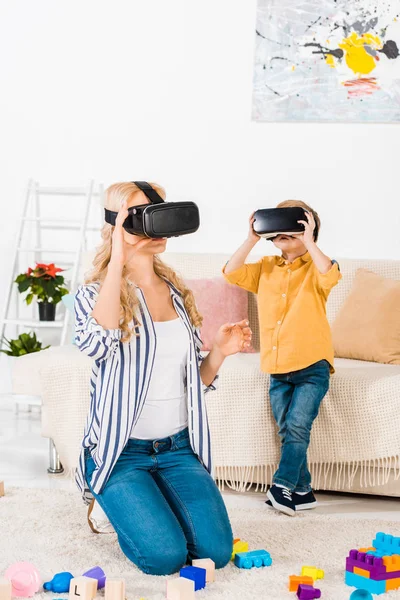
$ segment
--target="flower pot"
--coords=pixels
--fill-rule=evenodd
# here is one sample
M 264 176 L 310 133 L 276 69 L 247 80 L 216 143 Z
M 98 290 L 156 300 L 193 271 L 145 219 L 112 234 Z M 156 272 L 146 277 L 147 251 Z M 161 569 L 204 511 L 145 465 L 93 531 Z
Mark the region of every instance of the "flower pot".
M 48 302 L 41 302 L 38 304 L 39 308 L 39 320 L 42 321 L 54 321 L 55 319 L 56 305 Z

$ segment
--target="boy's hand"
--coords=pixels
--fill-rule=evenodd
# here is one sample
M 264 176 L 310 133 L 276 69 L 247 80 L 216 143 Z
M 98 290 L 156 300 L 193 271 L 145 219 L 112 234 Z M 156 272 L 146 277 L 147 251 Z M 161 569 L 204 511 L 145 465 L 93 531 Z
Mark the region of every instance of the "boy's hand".
M 302 220 L 298 220 L 297 222 L 303 224 L 305 228 L 304 233 L 300 234 L 294 234 L 293 237 L 299 238 L 301 242 L 302 241 L 306 248 L 314 243 L 314 230 L 316 225 L 314 217 L 310 211 L 304 210 L 306 215 L 307 221 Z
M 256 211 L 254 211 L 251 215 L 249 219 L 249 224 L 248 241 L 253 242 L 251 243 L 255 244 L 261 239 L 259 235 L 255 232 L 253 228 L 253 224 L 255 220 L 254 215 Z

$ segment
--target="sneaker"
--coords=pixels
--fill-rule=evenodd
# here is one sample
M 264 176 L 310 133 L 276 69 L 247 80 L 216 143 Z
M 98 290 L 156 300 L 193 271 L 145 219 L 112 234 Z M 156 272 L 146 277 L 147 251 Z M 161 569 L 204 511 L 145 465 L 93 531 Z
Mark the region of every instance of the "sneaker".
M 267 493 L 267 497 L 270 501 L 273 507 L 273 508 L 290 516 L 294 515 L 296 510 L 296 506 L 292 498 L 292 493 L 286 488 L 281 488 L 273 484 Z
M 318 503 L 312 491 L 311 491 L 306 494 L 299 494 L 295 492 L 293 494 L 293 500 L 296 507 L 296 511 L 299 511 L 313 509 L 317 507 Z
M 113 527 L 104 512 L 94 498 L 93 498 L 89 506 L 87 518 L 89 526 L 93 533 L 98 534 L 114 533 L 115 531 Z

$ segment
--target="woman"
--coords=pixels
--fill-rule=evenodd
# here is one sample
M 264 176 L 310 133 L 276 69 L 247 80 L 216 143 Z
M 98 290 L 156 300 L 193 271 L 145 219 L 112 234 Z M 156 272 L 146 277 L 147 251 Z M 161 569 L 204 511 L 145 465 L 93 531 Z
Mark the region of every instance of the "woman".
M 222 326 L 216 336 L 213 348 L 205 359 L 201 358 L 199 330 L 202 320 L 196 308 L 193 295 L 174 271 L 163 263 L 157 255 L 166 250 L 166 239 L 151 239 L 129 234 L 122 228 L 130 206 L 148 203 L 147 196 L 132 183 L 119 183 L 109 187 L 106 194 L 106 207 L 119 213 L 114 227 L 105 223 L 102 232 L 103 242 L 96 254 L 93 270 L 75 296 L 76 342 L 80 349 L 94 359 L 91 381 L 91 402 L 76 479 L 86 502 L 95 499 L 106 514 L 118 536 L 120 546 L 125 555 L 144 572 L 162 575 L 178 571 L 191 558 L 211 557 L 219 569 L 228 563 L 232 549 L 232 533 L 224 502 L 210 474 L 212 470 L 210 442 L 204 392 L 214 389 L 218 371 L 226 356 L 236 353 L 251 341 L 251 331 L 246 321 Z M 152 184 L 164 199 L 164 189 Z

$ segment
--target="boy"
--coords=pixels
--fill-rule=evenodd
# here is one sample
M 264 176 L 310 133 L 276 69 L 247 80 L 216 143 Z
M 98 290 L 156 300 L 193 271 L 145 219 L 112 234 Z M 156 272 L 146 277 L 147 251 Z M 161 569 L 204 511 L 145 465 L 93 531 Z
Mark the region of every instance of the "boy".
M 260 238 L 253 230 L 254 215 L 250 216 L 249 236 L 224 267 L 223 272 L 226 280 L 258 295 L 261 349 L 261 369 L 271 374 L 270 387 L 270 398 L 272 411 L 278 426 L 282 447 L 280 463 L 267 494 L 267 504 L 284 513 L 293 516 L 295 511 L 313 508 L 317 505 L 311 486 L 311 477 L 307 463 L 307 453 L 312 425 L 318 413 L 320 405 L 329 388 L 330 375 L 333 371 L 334 354 L 329 324 L 326 315 L 326 302 L 331 289 L 337 284 L 341 277 L 338 263 L 324 254 L 316 244 L 320 227 L 320 220 L 317 213 L 302 201 L 289 200 L 278 204 L 277 208 L 301 207 L 305 210 L 306 220 L 298 221 L 306 227 L 304 233 L 293 235 L 277 235 L 272 241 L 281 252 L 282 256 L 266 256 L 256 263 L 244 264 L 247 256 Z

